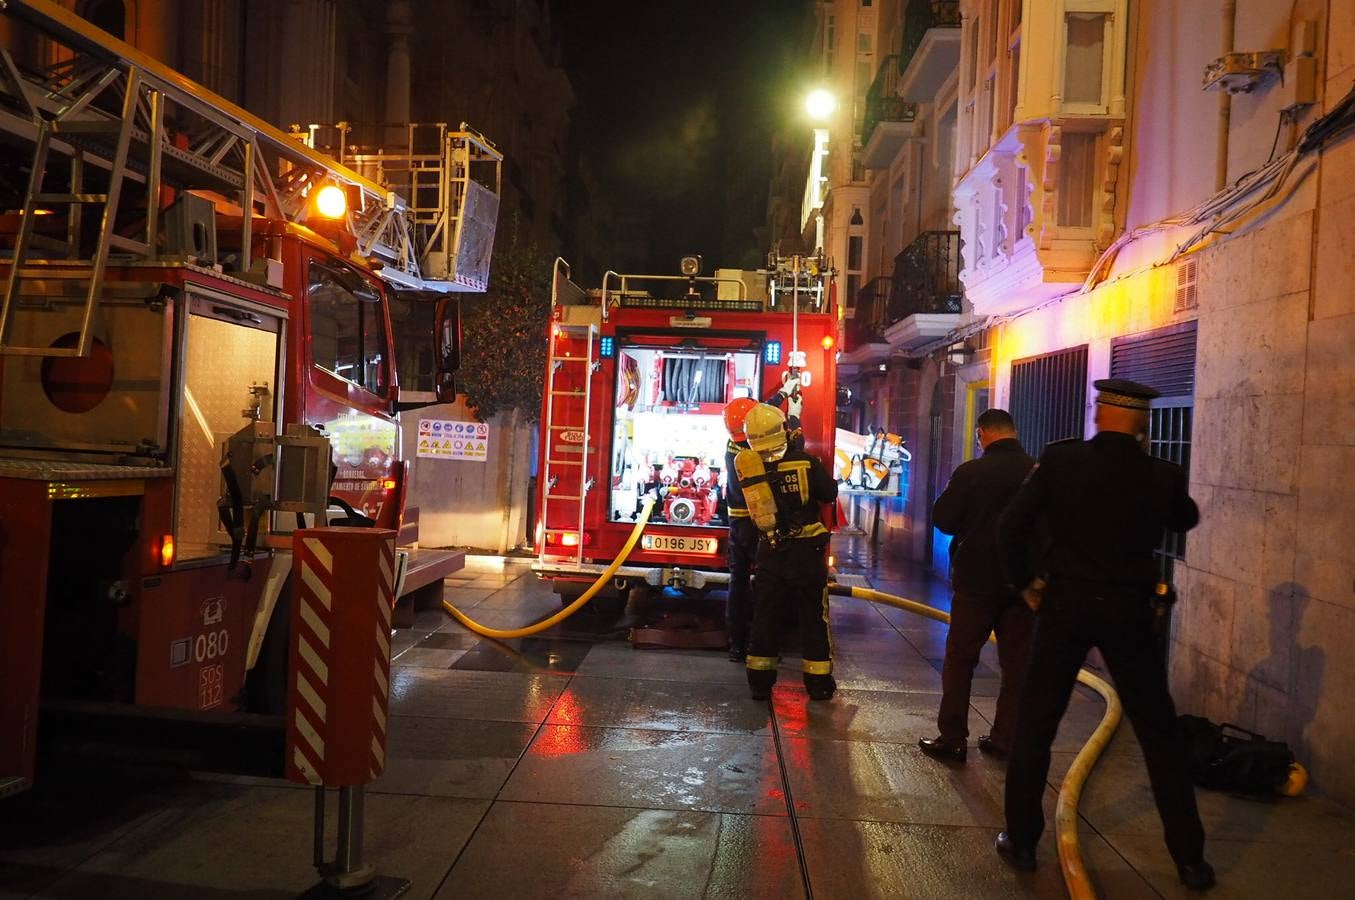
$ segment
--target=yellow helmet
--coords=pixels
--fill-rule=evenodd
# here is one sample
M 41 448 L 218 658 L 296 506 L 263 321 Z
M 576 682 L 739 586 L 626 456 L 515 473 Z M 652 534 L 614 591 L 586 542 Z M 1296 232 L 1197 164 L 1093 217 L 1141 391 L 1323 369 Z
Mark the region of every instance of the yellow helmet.
M 744 429 L 750 448 L 765 456 L 785 450 L 787 437 L 784 425 L 785 417 L 779 409 L 770 405 L 760 403 L 747 412 L 744 422 Z

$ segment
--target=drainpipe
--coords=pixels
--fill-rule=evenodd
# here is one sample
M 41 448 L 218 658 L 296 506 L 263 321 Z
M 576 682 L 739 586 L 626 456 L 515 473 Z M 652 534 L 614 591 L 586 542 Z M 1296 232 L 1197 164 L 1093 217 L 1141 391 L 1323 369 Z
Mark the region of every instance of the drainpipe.
M 1224 88 L 1220 93 L 1219 100 L 1215 191 L 1222 191 L 1228 183 L 1228 152 L 1231 112 L 1231 94 Z M 1222 0 L 1221 57 L 1233 53 L 1236 16 L 1237 0 Z

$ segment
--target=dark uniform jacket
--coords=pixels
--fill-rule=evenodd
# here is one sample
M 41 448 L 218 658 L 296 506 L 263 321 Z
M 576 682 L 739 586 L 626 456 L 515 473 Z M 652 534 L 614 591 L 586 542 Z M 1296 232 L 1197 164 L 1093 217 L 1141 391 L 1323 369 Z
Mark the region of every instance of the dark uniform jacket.
M 747 442 L 736 442 L 731 439 L 727 441 L 725 453 L 726 490 L 726 501 L 730 518 L 741 518 L 749 515 L 735 467 L 735 456 L 742 450 L 748 447 Z
M 1000 514 L 1021 486 L 1035 462 L 1014 437 L 990 442 L 980 458 L 965 462 L 955 470 L 947 486 L 933 507 L 933 523 L 941 532 L 955 536 L 951 551 L 951 583 L 957 592 L 989 596 L 998 596 L 1010 593 L 1004 562 L 998 548 L 997 525 Z
M 802 539 L 814 540 L 820 547 L 826 545 L 829 533 L 820 520 L 819 504 L 834 501 L 837 496 L 837 484 L 821 462 L 815 457 L 801 449 L 790 448 L 779 461 L 765 463 L 767 475 L 778 510 L 777 532 L 787 540 L 781 542 L 781 548 L 793 547 Z
M 1001 517 L 999 535 L 1012 585 L 1023 586 L 1036 574 L 1046 574 L 1049 580 L 1076 580 L 1149 589 L 1158 579 L 1158 568 L 1153 554 L 1166 529 L 1184 532 L 1199 522 L 1198 508 L 1188 494 L 1186 473 L 1179 465 L 1148 455 L 1131 435 L 1103 431 L 1090 440 L 1061 442 L 1049 445 L 1036 468 Z M 1027 552 L 1030 537 L 1041 520 L 1048 530 L 1049 546 L 1040 565 L 1044 572 L 1032 571 Z

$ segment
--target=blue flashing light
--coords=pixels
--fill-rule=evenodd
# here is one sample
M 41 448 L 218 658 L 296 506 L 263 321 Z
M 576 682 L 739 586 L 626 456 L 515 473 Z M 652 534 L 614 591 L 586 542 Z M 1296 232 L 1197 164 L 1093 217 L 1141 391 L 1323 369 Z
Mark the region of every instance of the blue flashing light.
M 777 341 L 768 341 L 764 346 L 764 363 L 771 365 L 775 365 L 780 364 L 781 360 L 782 348 L 781 342 Z
M 612 358 L 614 354 L 614 347 L 615 339 L 611 336 L 603 336 L 600 340 L 600 355 L 604 358 Z

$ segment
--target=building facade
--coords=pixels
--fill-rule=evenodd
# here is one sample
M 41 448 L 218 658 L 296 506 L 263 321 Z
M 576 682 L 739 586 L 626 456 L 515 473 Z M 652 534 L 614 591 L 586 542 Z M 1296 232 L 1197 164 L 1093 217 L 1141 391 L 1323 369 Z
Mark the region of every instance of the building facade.
M 1190 534 L 1165 538 L 1159 557 L 1182 597 L 1172 620 L 1169 659 L 1172 687 L 1182 710 L 1241 725 L 1289 742 L 1323 791 L 1355 804 L 1355 769 L 1343 751 L 1355 737 L 1355 710 L 1345 688 L 1355 671 L 1341 647 L 1355 635 L 1355 487 L 1355 441 L 1344 424 L 1355 411 L 1355 270 L 1349 258 L 1355 141 L 1344 138 L 1355 68 L 1355 16 L 1339 0 L 1201 0 L 959 0 L 959 25 L 948 19 L 952 69 L 932 91 L 915 91 L 919 65 L 902 36 L 950 4 L 901 1 L 875 5 L 881 60 L 900 50 L 900 64 L 879 67 L 871 90 L 881 112 L 861 132 L 865 265 L 839 381 L 857 386 L 869 417 L 904 435 L 915 453 L 909 495 L 883 533 L 891 545 L 921 561 L 940 556 L 925 514 L 939 484 L 972 449 L 972 415 L 987 404 L 1011 410 L 1028 450 L 1037 453 L 1050 440 L 1091 435 L 1095 378 L 1128 377 L 1158 387 L 1148 438 L 1153 452 L 1186 465 L 1203 520 Z M 961 305 L 942 336 L 927 344 L 923 316 L 898 302 L 898 268 L 889 259 L 932 230 L 958 232 Z M 950 194 L 947 215 L 932 217 L 933 191 Z M 927 168 L 949 145 L 953 153 L 950 172 Z

